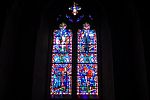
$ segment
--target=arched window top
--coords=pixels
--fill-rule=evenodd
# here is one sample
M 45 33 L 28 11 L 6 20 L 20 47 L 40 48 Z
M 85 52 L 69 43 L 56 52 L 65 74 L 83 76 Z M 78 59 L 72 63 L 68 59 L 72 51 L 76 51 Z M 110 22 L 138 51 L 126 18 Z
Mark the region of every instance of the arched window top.
M 72 33 L 70 29 L 67 29 L 67 26 L 64 22 L 59 25 L 59 29 L 53 31 L 55 32 L 53 34 L 56 36 L 60 36 L 58 37 L 63 36 L 72 36 Z

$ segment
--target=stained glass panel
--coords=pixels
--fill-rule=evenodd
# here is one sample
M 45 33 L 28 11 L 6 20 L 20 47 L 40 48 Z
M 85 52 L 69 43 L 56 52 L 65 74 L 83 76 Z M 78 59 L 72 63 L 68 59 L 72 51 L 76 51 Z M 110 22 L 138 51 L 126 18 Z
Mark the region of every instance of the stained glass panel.
M 79 53 L 78 56 L 78 63 L 97 63 L 97 54 L 85 53 Z
M 62 52 L 63 53 L 68 53 L 66 52 L 71 53 L 72 51 L 72 45 L 53 45 L 53 52 L 58 53 Z
M 51 94 L 71 94 L 71 82 L 72 78 L 71 73 L 72 75 L 72 71 L 71 67 L 72 68 L 71 64 L 53 64 L 52 67 L 52 74 L 51 72 L 52 77 L 50 78 L 52 78 L 51 83 L 51 87 L 52 85 L 51 90 Z
M 54 44 L 72 44 L 71 40 L 72 42 L 72 38 L 67 36 L 56 36 L 58 37 L 54 37 L 53 45 Z
M 93 45 L 89 44 L 85 45 L 82 44 L 78 45 L 78 52 L 97 52 L 97 45 Z
M 88 30 L 84 29 L 82 30 L 78 30 L 78 44 L 97 44 L 96 41 L 96 34 L 95 30 Z
M 77 69 L 77 75 L 78 81 L 76 82 L 78 82 L 77 86 L 77 90 L 78 94 L 98 94 L 98 83 L 97 68 L 97 64 L 78 64 Z
M 59 27 L 60 29 L 54 31 L 53 34 L 53 41 L 52 58 L 52 63 L 51 70 L 52 68 L 51 75 L 50 91 L 52 95 L 62 95 L 66 94 L 71 95 L 72 88 L 71 90 L 72 82 L 72 51 L 72 34 L 71 30 L 66 29 L 67 25 L 65 23 L 61 23 Z
M 67 54 L 69 53 L 65 54 L 59 53 L 61 54 L 52 54 L 52 63 L 71 63 L 72 61 L 72 54 Z
M 97 47 L 96 32 L 95 30 L 91 30 L 90 28 L 90 24 L 89 23 L 85 23 L 82 30 L 78 30 L 78 51 L 77 49 L 78 53 L 77 63 L 78 61 L 77 70 L 77 95 L 98 95 L 98 73 L 97 68 L 98 70 L 97 61 Z

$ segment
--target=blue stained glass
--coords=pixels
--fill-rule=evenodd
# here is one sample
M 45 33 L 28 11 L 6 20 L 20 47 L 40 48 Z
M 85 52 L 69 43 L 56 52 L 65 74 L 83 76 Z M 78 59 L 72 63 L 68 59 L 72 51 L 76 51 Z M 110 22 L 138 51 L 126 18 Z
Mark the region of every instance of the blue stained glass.
M 72 45 L 53 45 L 53 52 L 58 53 L 65 53 L 70 52 L 68 53 L 72 52 Z
M 55 30 L 53 34 L 54 34 L 54 36 L 58 37 L 65 36 L 63 37 L 72 36 L 72 34 L 71 30 L 63 29 L 59 29 L 61 30 Z
M 52 64 L 50 65 L 51 69 L 51 73 L 50 92 L 51 95 L 59 95 L 59 97 L 62 95 L 71 95 L 72 93 L 72 39 L 73 35 L 71 30 L 67 28 L 67 24 L 63 23 L 59 25 L 59 29 L 55 30 L 54 29 L 53 36 L 52 58 L 49 58 L 52 60 Z M 90 29 L 90 25 L 89 23 L 85 23 L 84 25 L 83 23 L 83 29 L 79 29 L 77 32 L 77 77 L 77 95 L 98 95 L 98 76 L 97 51 L 97 43 L 96 32 L 94 29 Z M 84 15 L 78 16 L 74 18 L 73 17 L 66 14 L 65 18 L 67 18 L 68 22 L 75 23 L 79 23 L 84 17 Z M 68 8 L 70 9 L 75 17 L 81 9 L 81 8 L 78 4 L 74 2 L 73 6 Z M 90 14 L 87 18 L 91 20 L 93 20 L 93 18 Z M 61 15 L 60 14 L 58 18 L 57 19 L 58 22 L 61 16 Z
M 81 7 L 76 5 L 78 5 L 78 4 L 74 2 L 74 5 L 71 7 L 69 7 L 69 10 L 72 10 L 73 15 L 77 15 L 79 9 L 80 11 L 81 9 Z
M 77 69 L 78 69 L 77 72 L 78 77 L 77 75 L 78 81 L 77 87 L 78 85 L 77 89 L 78 93 L 85 94 L 98 94 L 98 88 L 97 90 L 98 86 L 98 82 L 97 71 L 97 64 L 78 64 Z
M 64 36 L 61 36 L 59 37 L 54 37 L 54 39 L 53 43 L 56 44 L 72 44 L 71 40 L 72 42 L 72 38 L 70 37 L 65 36 L 67 37 Z
M 65 28 L 68 26 L 65 26 L 66 24 L 63 26 L 64 25 L 60 25 L 60 29 L 58 30 L 56 30 L 53 32 L 54 36 L 53 44 L 72 44 L 72 31 Z
M 97 52 L 97 45 L 89 45 L 91 44 L 84 45 L 80 44 L 79 46 L 78 44 L 78 52 L 84 52 L 82 53 L 87 52 Z
M 65 54 L 53 54 L 52 57 L 52 62 L 55 63 L 72 63 L 72 54 L 67 54 L 69 53 Z
M 52 67 L 52 75 L 51 73 L 52 77 L 51 88 L 50 86 L 51 90 L 51 94 L 71 94 L 71 77 L 72 79 L 71 74 L 72 74 L 71 72 L 72 68 L 71 70 L 72 67 L 71 64 L 53 64 Z
M 95 30 L 78 30 L 78 44 L 97 44 L 96 41 L 96 34 Z
M 97 67 L 97 50 L 96 31 L 90 29 L 90 24 L 86 23 L 85 23 L 82 30 L 78 30 L 78 55 L 77 62 L 78 60 L 77 71 L 77 95 L 98 95 L 98 82 Z
M 79 54 L 78 55 L 78 63 L 97 63 L 97 54 L 95 54 L 87 53 L 89 54 L 85 53 L 81 53 Z
M 53 95 L 63 95 L 67 94 L 71 95 L 72 88 L 71 90 L 72 79 L 71 75 L 72 71 L 72 53 L 72 34 L 71 30 L 66 29 L 67 25 L 65 23 L 61 23 L 59 27 L 60 29 L 54 31 L 53 34 L 53 39 L 52 60 L 53 65 L 52 63 L 51 79 L 51 83 L 50 88 L 52 96 Z

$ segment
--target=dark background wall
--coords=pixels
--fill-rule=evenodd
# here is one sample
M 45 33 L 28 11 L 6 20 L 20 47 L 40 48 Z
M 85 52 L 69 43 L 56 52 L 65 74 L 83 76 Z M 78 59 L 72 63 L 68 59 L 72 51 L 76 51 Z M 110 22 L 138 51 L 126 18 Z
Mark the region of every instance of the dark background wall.
M 32 1 L 20 0 L 6 0 L 0 3 L 1 7 L 0 20 L 1 24 L 0 37 L 0 99 L 5 100 L 9 98 L 19 100 L 26 100 L 35 99 L 42 100 L 47 98 L 47 81 L 43 81 L 47 79 L 47 51 L 48 45 L 44 43 L 48 42 L 47 38 L 49 31 L 50 27 L 54 27 L 54 21 L 63 7 L 66 3 L 61 0 L 60 1 L 56 0 L 43 1 L 41 0 Z M 149 45 L 148 32 L 146 26 L 147 19 L 146 4 L 144 1 L 142 2 L 126 0 L 120 2 L 116 1 L 101 0 L 103 1 L 95 0 L 91 0 L 87 1 L 81 0 L 82 5 L 86 5 L 85 7 L 90 9 L 89 3 L 91 4 L 94 10 L 96 17 L 96 22 L 97 28 L 102 39 L 102 50 L 103 60 L 102 64 L 105 71 L 101 72 L 104 74 L 103 81 L 104 89 L 104 100 L 110 100 L 109 96 L 114 94 L 115 100 L 125 100 L 130 98 L 138 100 L 148 100 L 149 95 L 149 91 L 150 75 L 148 65 L 149 67 Z M 115 88 L 110 89 L 104 87 L 110 86 L 111 82 Z M 113 78 L 109 78 L 111 74 Z M 109 93 L 111 89 L 113 93 Z M 58 4 L 61 7 L 57 8 Z M 111 79 L 112 81 L 106 80 Z M 106 69 L 108 68 L 112 70 Z

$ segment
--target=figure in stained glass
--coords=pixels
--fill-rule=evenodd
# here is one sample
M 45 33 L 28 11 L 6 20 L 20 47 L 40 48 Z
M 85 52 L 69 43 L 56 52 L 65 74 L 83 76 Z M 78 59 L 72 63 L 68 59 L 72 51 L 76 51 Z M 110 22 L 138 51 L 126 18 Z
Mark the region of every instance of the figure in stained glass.
M 96 55 L 97 51 L 96 34 L 95 30 L 91 30 L 90 28 L 90 24 L 89 23 L 85 23 L 84 25 L 83 23 L 83 28 L 82 30 L 78 30 L 78 58 L 77 73 L 78 77 L 77 75 L 77 94 L 80 95 L 98 95 L 98 87 L 97 64 L 97 53 Z
M 99 88 L 96 86 L 98 86 L 97 73 L 97 64 L 78 64 L 77 69 L 78 67 L 78 75 L 77 73 L 78 77 L 78 88 L 77 86 L 78 90 L 78 93 L 83 94 L 85 93 L 86 95 L 86 93 L 91 94 L 97 94 L 98 92 L 99 91 L 95 89 Z
M 69 94 L 70 96 L 71 92 L 72 77 L 71 75 L 72 71 L 71 73 L 72 65 L 71 67 L 72 59 L 72 34 L 71 30 L 66 29 L 67 27 L 68 26 L 64 23 L 63 23 L 59 25 L 59 29 L 54 31 L 53 34 L 54 35 L 53 42 L 54 43 L 53 47 L 52 62 L 53 63 L 52 66 L 51 83 L 50 87 L 51 91 L 51 94 L 56 95 Z

